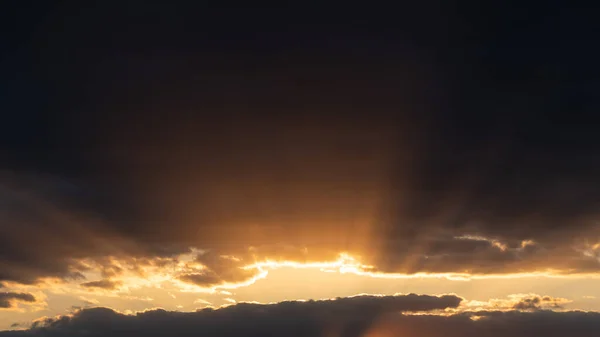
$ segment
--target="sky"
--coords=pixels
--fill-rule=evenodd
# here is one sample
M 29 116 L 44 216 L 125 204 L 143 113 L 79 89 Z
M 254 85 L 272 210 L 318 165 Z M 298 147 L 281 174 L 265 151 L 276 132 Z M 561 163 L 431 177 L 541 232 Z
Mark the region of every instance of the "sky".
M 0 336 L 265 336 L 590 336 L 600 328 L 600 163 L 598 54 L 591 11 L 550 1 L 489 4 L 473 2 L 407 3 L 391 8 L 299 4 L 268 8 L 223 8 L 152 1 L 60 2 L 21 1 L 3 5 L 0 71 Z

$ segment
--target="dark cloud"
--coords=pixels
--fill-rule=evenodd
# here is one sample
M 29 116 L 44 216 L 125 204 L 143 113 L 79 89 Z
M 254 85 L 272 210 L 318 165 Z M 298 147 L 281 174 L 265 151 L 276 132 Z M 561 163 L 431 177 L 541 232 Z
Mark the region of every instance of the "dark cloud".
M 596 313 L 539 311 L 531 312 L 511 311 L 507 312 L 493 311 L 468 312 L 449 316 L 425 315 L 410 315 L 405 312 L 452 308 L 459 305 L 461 299 L 453 296 L 430 296 L 409 295 L 380 297 L 366 296 L 325 301 L 287 302 L 267 305 L 251 304 L 239 304 L 216 310 L 208 309 L 187 313 L 156 310 L 130 315 L 123 315 L 106 308 L 85 309 L 68 316 L 38 321 L 29 331 L 0 332 L 0 336 L 80 336 L 92 334 L 98 336 L 249 336 L 282 335 L 295 337 L 329 335 L 344 337 L 377 335 L 381 333 L 392 336 L 416 335 L 425 337 L 484 336 L 509 336 L 522 337 L 535 335 L 544 336 L 591 336 L 600 326 L 600 315 Z
M 369 257 L 370 264 L 376 266 L 376 270 L 387 272 L 398 272 L 413 273 L 421 271 L 446 273 L 459 272 L 475 274 L 501 274 L 513 272 L 524 272 L 553 270 L 562 274 L 594 273 L 600 271 L 600 263 L 596 256 L 599 251 L 599 246 L 593 246 L 588 243 L 586 238 L 575 233 L 570 234 L 564 233 L 563 241 L 555 242 L 549 242 L 544 240 L 534 241 L 527 239 L 520 240 L 504 236 L 474 237 L 467 238 L 448 235 L 428 235 L 424 233 L 415 233 L 416 237 L 403 237 L 382 241 L 390 247 L 382 253 L 374 254 Z M 467 229 L 466 231 L 456 231 L 456 233 L 474 233 Z M 448 232 L 448 229 L 440 229 L 440 232 Z
M 70 280 L 80 280 L 85 279 L 82 273 L 90 270 L 88 266 L 81 263 L 79 259 L 90 258 L 94 260 L 104 276 L 109 277 L 124 271 L 113 263 L 111 258 L 117 258 L 131 265 L 132 269 L 164 262 L 168 257 L 189 251 L 188 247 L 177 243 L 161 242 L 137 242 L 134 238 L 118 233 L 119 223 L 109 223 L 105 214 L 94 213 L 91 209 L 79 205 L 85 197 L 85 190 L 56 176 L 0 171 L 0 280 L 32 284 L 45 277 L 54 277 Z
M 527 312 L 511 311 L 507 312 L 491 311 L 489 312 L 465 313 L 447 317 L 433 316 L 418 316 L 388 317 L 380 322 L 379 326 L 374 331 L 384 332 L 392 336 L 415 335 L 429 337 L 446 336 L 450 337 L 467 336 L 488 336 L 492 337 L 511 336 L 546 336 L 550 337 L 567 335 L 572 336 L 588 336 L 598 329 L 600 322 L 600 315 L 596 313 L 574 311 L 568 312 L 559 312 L 545 311 Z
M 0 292 L 0 309 L 2 308 L 6 309 L 15 307 L 16 303 L 20 302 L 24 302 L 31 303 L 36 302 L 36 298 L 32 294 L 26 293 L 4 292 Z
M 533 296 L 531 297 L 526 297 L 521 299 L 516 303 L 514 304 L 513 309 L 520 310 L 539 310 L 543 308 L 548 309 L 553 309 L 562 308 L 566 301 L 565 299 L 558 298 L 554 298 L 550 296 Z
M 8 90 L 0 110 L 10 112 L 0 128 L 0 154 L 5 171 L 0 177 L 0 280 L 33 283 L 44 277 L 81 278 L 80 258 L 104 259 L 109 256 L 151 258 L 174 256 L 193 246 L 226 255 L 245 254 L 250 247 L 272 246 L 261 257 L 293 257 L 304 261 L 328 258 L 343 250 L 360 256 L 381 271 L 501 273 L 553 269 L 569 273 L 598 271 L 599 209 L 600 135 L 597 131 L 597 53 L 593 31 L 583 26 L 587 14 L 548 4 L 530 11 L 509 7 L 454 10 L 445 7 L 412 5 L 401 17 L 366 18 L 363 23 L 345 22 L 339 15 L 318 17 L 306 24 L 308 13 L 293 10 L 281 15 L 248 14 L 247 10 L 197 17 L 208 10 L 147 4 L 115 7 L 104 3 L 91 9 L 75 3 L 8 12 L 6 22 L 15 27 L 10 50 L 2 63 L 2 87 Z M 212 266 L 207 273 L 189 273 L 187 280 L 202 284 L 245 279 L 236 266 L 224 271 Z M 106 266 L 102 272 L 107 279 L 123 271 Z M 466 235 L 486 237 L 489 241 L 456 239 Z M 273 34 L 270 21 L 286 33 Z M 79 55 L 74 62 L 64 55 Z M 514 15 L 527 12 L 527 20 Z M 294 247 L 299 254 L 280 247 Z M 528 239 L 535 243 L 520 247 Z
M 355 330 L 356 336 L 369 327 L 378 316 L 390 313 L 396 313 L 404 311 L 427 311 L 458 307 L 462 299 L 453 295 L 433 296 L 411 294 L 394 296 L 361 296 L 322 301 L 288 302 L 267 305 L 243 303 L 216 310 L 206 309 L 190 313 L 170 312 L 162 310 L 157 310 L 140 313 L 134 316 L 123 315 L 106 308 L 99 308 L 82 310 L 69 317 L 42 320 L 34 326 L 30 333 L 47 333 L 52 334 L 59 331 L 77 334 L 83 331 L 93 331 L 99 334 L 121 331 L 130 333 L 140 333 L 147 328 L 159 334 L 166 333 L 175 326 L 181 327 L 171 333 L 197 334 L 202 332 L 211 335 L 220 335 L 241 334 L 258 335 L 282 332 L 287 330 L 302 335 L 313 335 L 327 328 L 351 328 Z
M 102 279 L 104 280 L 86 282 L 79 285 L 83 286 L 81 287 L 90 288 L 95 288 L 111 290 L 116 288 L 121 285 L 121 282 L 108 280 L 109 279 Z
M 204 269 L 197 273 L 192 273 L 184 274 L 178 278 L 183 281 L 206 287 L 211 287 L 227 283 L 238 283 L 247 281 L 258 275 L 259 271 L 255 269 L 248 270 L 241 268 L 253 261 L 251 260 L 244 260 L 238 257 L 230 256 L 222 256 L 212 252 L 205 252 L 197 255 L 196 262 L 201 263 Z

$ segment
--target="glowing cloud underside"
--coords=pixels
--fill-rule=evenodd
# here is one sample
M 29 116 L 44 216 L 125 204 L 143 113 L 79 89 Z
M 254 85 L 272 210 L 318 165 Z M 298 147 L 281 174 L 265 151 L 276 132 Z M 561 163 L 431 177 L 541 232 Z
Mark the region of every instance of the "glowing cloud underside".
M 111 263 L 122 271 L 105 279 L 93 280 L 83 283 L 80 292 L 95 292 L 127 291 L 144 287 L 155 287 L 160 288 L 169 285 L 185 292 L 214 292 L 224 289 L 233 289 L 250 286 L 260 280 L 267 278 L 269 271 L 284 269 L 312 269 L 329 273 L 350 274 L 372 278 L 389 279 L 444 279 L 452 281 L 464 281 L 484 279 L 506 279 L 536 277 L 571 278 L 581 277 L 596 278 L 597 274 L 584 274 L 570 275 L 552 270 L 522 273 L 494 274 L 444 273 L 416 273 L 412 274 L 379 272 L 374 266 L 361 263 L 359 259 L 347 253 L 340 253 L 336 260 L 324 261 L 301 262 L 289 260 L 264 259 L 248 264 L 243 264 L 241 259 L 230 256 L 223 257 L 237 262 L 229 270 L 221 271 L 220 275 L 226 274 L 230 275 L 239 274 L 244 276 L 211 280 L 211 282 L 197 281 L 187 275 L 205 275 L 209 272 L 210 268 L 197 262 L 196 258 L 199 250 L 195 250 L 191 253 L 182 255 L 165 263 L 144 265 L 132 267 L 121 261 L 114 259 Z M 99 272 L 87 272 L 87 279 L 98 278 Z M 90 261 L 86 261 L 86 265 L 92 270 L 101 267 Z M 103 290 L 100 285 L 111 285 Z

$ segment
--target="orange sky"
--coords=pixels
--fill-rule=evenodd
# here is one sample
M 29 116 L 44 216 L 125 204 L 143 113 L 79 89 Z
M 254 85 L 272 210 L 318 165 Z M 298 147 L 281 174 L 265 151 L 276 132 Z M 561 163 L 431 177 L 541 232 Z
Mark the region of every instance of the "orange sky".
M 367 294 L 391 295 L 399 293 L 456 294 L 468 300 L 462 306 L 471 309 L 509 309 L 512 302 L 511 298 L 538 295 L 561 299 L 561 309 L 600 310 L 600 291 L 597 286 L 598 275 L 538 275 L 533 273 L 479 276 L 475 275 L 431 274 L 412 275 L 398 274 L 382 274 L 363 271 L 360 262 L 348 255 L 343 255 L 337 260 L 310 263 L 265 261 L 242 267 L 251 269 L 256 268 L 260 270 L 254 277 L 238 284 L 228 284 L 211 288 L 203 288 L 178 280 L 176 276 L 183 272 L 185 263 L 193 263 L 192 254 L 179 256 L 178 262 L 169 265 L 146 267 L 143 276 L 133 271 L 127 272 L 112 279 L 117 285 L 115 289 L 86 288 L 75 282 L 67 283 L 48 280 L 44 284 L 28 286 L 7 283 L 9 290 L 34 293 L 39 301 L 33 305 L 29 303 L 18 303 L 14 309 L 4 309 L 0 319 L 0 326 L 6 330 L 14 323 L 26 324 L 39 317 L 66 314 L 80 308 L 103 306 L 123 312 L 132 312 L 158 308 L 180 311 L 192 311 L 206 306 L 217 307 L 243 302 L 273 303 L 288 300 L 322 299 Z M 100 277 L 100 273 L 92 271 L 87 275 L 90 280 Z

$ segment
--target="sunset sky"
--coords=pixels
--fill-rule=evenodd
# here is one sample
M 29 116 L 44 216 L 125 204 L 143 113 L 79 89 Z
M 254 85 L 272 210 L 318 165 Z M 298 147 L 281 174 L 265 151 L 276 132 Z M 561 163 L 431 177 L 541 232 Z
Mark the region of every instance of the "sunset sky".
M 3 41 L 0 68 L 0 331 L 0 337 L 21 336 L 426 336 L 593 336 L 600 328 L 600 154 L 597 50 L 589 10 L 560 7 L 552 2 L 489 6 L 472 3 L 403 5 L 396 8 L 203 8 L 199 4 L 178 6 L 154 1 L 92 2 L 22 2 L 2 8 Z

